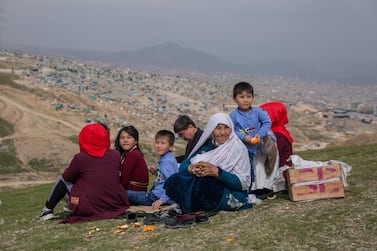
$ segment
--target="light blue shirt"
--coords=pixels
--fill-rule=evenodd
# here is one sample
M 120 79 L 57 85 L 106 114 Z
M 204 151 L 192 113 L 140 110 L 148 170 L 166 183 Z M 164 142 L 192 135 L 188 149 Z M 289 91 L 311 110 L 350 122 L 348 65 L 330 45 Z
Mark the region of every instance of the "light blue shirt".
M 172 152 L 167 152 L 167 153 L 160 157 L 159 161 L 158 162 L 157 173 L 157 177 L 151 190 L 152 193 L 165 203 L 169 204 L 174 203 L 166 194 L 166 192 L 164 188 L 165 181 L 173 174 L 178 172 L 178 164 Z
M 252 137 L 259 135 L 261 139 L 265 136 L 270 129 L 272 124 L 270 119 L 267 113 L 262 109 L 253 105 L 248 112 L 243 112 L 237 108 L 232 111 L 229 115 L 234 125 L 234 132 L 241 140 L 246 146 L 249 152 L 255 154 L 257 149 L 257 145 L 248 144 L 243 141 L 244 137 L 248 135 Z

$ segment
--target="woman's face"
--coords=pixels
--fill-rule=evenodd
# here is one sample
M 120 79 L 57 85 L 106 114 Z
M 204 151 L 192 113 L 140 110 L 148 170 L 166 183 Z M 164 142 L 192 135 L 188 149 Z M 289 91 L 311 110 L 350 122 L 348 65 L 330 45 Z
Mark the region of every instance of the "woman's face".
M 215 141 L 219 144 L 224 144 L 229 138 L 232 131 L 227 125 L 222 124 L 218 124 L 214 130 L 213 131 L 213 136 Z
M 137 143 L 137 142 L 134 137 L 133 137 L 126 132 L 124 131 L 122 131 L 120 135 L 119 142 L 119 144 L 125 152 L 127 152 L 131 150 Z

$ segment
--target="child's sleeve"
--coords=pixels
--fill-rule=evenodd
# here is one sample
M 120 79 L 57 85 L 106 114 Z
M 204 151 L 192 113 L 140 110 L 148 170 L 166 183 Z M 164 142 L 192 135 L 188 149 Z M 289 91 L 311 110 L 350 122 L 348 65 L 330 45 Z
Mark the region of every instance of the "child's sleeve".
M 258 107 L 259 112 L 258 113 L 259 121 L 261 125 L 260 128 L 257 133 L 261 138 L 267 135 L 267 133 L 271 128 L 272 123 L 267 113 L 263 109 L 259 108 Z

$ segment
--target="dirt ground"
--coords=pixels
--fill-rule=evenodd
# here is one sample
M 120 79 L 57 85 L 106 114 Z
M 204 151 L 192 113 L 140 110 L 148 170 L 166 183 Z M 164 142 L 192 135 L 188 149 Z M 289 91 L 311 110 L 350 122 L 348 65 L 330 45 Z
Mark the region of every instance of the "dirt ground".
M 23 172 L 0 175 L 0 190 L 12 187 L 18 187 L 53 182 L 58 174 L 65 168 L 74 154 L 79 150 L 78 145 L 68 138 L 77 136 L 80 130 L 85 124 L 86 114 L 75 111 L 61 110 L 57 111 L 51 103 L 51 97 L 56 96 L 68 103 L 82 104 L 86 106 L 95 105 L 83 100 L 80 96 L 73 93 L 63 93 L 58 89 L 44 90 L 44 95 L 38 95 L 18 90 L 4 85 L 0 85 L 0 109 L 1 117 L 14 125 L 15 130 L 14 134 L 0 139 L 0 147 L 8 140 L 12 139 L 17 157 L 22 162 Z M 375 125 L 368 125 L 357 122 L 348 121 L 347 127 L 352 127 L 359 138 L 354 141 L 343 132 L 339 132 L 339 126 L 332 129 L 323 127 L 323 120 L 319 117 L 314 118 L 320 122 L 314 125 L 309 122 L 313 119 L 313 115 L 300 114 L 300 107 L 289 111 L 291 115 L 290 123 L 288 127 L 295 139 L 295 148 L 309 149 L 324 148 L 330 144 L 337 145 L 352 143 L 368 144 L 377 142 L 377 134 L 368 134 L 369 136 L 360 136 L 361 132 L 377 131 Z M 51 166 L 50 170 L 36 170 L 29 167 L 32 160 L 46 160 Z M 110 113 L 110 108 L 103 106 L 99 112 Z M 152 143 L 153 139 L 141 136 L 143 142 Z M 117 128 L 111 128 L 113 138 Z M 316 135 L 310 139 L 310 134 Z M 27 85 L 32 83 L 21 83 Z

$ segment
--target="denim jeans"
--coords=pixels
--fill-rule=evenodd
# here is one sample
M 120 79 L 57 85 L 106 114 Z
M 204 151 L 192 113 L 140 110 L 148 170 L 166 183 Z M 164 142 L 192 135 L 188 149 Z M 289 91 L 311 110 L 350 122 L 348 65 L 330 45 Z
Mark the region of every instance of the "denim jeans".
M 158 197 L 151 192 L 139 191 L 127 190 L 126 192 L 128 196 L 129 202 L 130 200 L 131 205 L 140 205 L 151 206 L 153 203 L 154 202 L 159 199 Z

